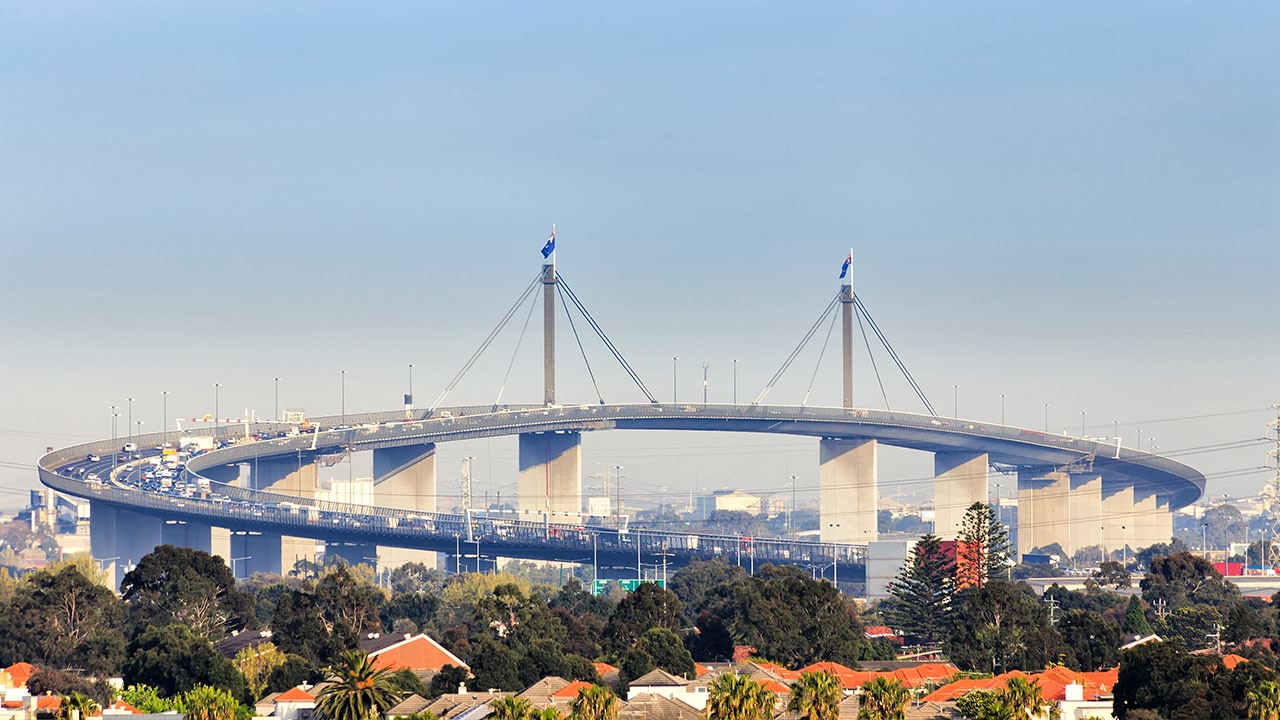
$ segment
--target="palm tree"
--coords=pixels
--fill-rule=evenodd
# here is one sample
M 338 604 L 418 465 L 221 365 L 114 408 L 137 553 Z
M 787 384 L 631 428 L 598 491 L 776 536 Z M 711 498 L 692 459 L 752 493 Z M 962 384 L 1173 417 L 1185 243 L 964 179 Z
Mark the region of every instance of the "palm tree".
M 201 684 L 194 687 L 179 697 L 179 708 L 183 714 L 185 720 L 235 720 L 238 703 L 228 690 Z
M 326 671 L 332 676 L 331 683 L 324 688 L 317 699 L 317 709 L 325 720 L 374 720 L 398 701 L 392 686 L 391 674 L 385 669 L 376 668 L 366 654 L 357 650 L 344 652 L 335 665 Z
M 1280 720 L 1280 684 L 1275 681 L 1263 681 L 1253 688 L 1249 690 L 1246 696 L 1246 702 L 1248 717 L 1252 720 Z
M 906 709 L 910 701 L 910 690 L 899 680 L 879 676 L 863 684 L 858 720 L 904 720 Z
M 617 720 L 619 709 L 618 697 L 608 688 L 596 685 L 591 686 L 581 689 L 570 705 L 570 715 L 573 720 Z
M 1052 705 L 1043 697 L 1043 692 L 1038 679 L 1031 682 L 1022 677 L 1014 677 L 1007 681 L 1006 688 L 1000 695 L 1001 699 L 1012 708 L 1018 717 L 1040 717 Z
M 559 710 L 554 707 L 548 707 L 533 711 L 530 720 L 564 720 L 564 717 Z
M 94 699 L 74 690 L 71 694 L 61 697 L 57 715 L 58 720 L 86 720 L 88 717 L 101 714 L 101 707 Z
M 716 678 L 708 688 L 708 700 L 705 711 L 708 720 L 772 720 L 776 714 L 777 696 L 748 676 L 735 673 L 725 673 Z
M 490 704 L 492 711 L 489 717 L 493 720 L 531 720 L 533 715 L 533 709 L 531 704 L 528 700 L 514 696 L 507 696 L 492 700 Z
M 790 696 L 786 708 L 789 712 L 798 714 L 807 720 L 839 720 L 839 704 L 843 698 L 843 690 L 840 682 L 833 674 L 823 671 L 802 673 L 796 681 L 792 683 Z

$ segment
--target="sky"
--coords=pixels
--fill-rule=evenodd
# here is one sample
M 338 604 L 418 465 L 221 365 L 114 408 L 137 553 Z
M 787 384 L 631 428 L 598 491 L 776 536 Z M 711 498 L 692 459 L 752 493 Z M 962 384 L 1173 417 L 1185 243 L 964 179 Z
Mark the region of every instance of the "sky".
M 741 403 L 755 397 L 837 289 L 840 261 L 854 248 L 855 288 L 939 413 L 998 422 L 1003 394 L 1007 423 L 1055 429 L 1110 437 L 1170 452 L 1209 475 L 1212 495 L 1252 496 L 1266 480 L 1266 444 L 1200 453 L 1194 448 L 1263 438 L 1279 397 L 1274 286 L 1280 235 L 1280 8 L 1272 3 L 662 3 L 105 3 L 0 4 L 0 436 L 0 508 L 23 505 L 42 449 L 108 436 L 112 404 L 157 430 L 165 390 L 171 419 L 213 412 L 215 382 L 224 416 L 274 411 L 274 378 L 280 377 L 280 406 L 334 414 L 344 402 L 349 410 L 397 408 L 412 364 L 418 404 L 430 403 L 539 270 L 541 245 L 556 222 L 561 273 L 658 397 L 698 398 L 705 360 L 711 401 L 731 401 L 734 359 Z M 723 486 L 776 491 L 793 474 L 802 493 L 816 486 L 816 440 L 643 432 L 590 434 L 583 443 L 587 473 L 622 464 L 624 495 L 650 501 Z M 520 315 L 448 398 L 451 403 L 493 403 L 510 362 L 504 402 L 541 400 L 540 329 L 535 319 L 517 353 Z M 839 405 L 839 358 L 815 340 L 768 397 L 783 404 Z M 515 439 L 441 447 L 442 489 L 464 455 L 478 456 L 478 493 L 514 489 Z M 856 405 L 918 411 L 923 408 L 878 349 L 883 397 L 863 347 L 857 360 Z M 932 471 L 927 456 L 886 449 L 880 471 L 886 494 L 912 489 Z M 560 331 L 560 397 L 570 403 L 597 399 L 569 332 Z M 598 343 L 583 338 L 606 401 L 643 399 Z

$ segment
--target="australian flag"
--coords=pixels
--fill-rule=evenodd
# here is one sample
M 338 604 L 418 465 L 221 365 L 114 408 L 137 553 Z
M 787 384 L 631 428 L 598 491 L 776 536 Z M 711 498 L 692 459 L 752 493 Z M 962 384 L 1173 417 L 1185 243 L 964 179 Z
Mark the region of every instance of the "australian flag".
M 844 261 L 839 277 L 839 279 L 844 279 L 847 275 L 852 262 L 852 256 L 851 251 Z M 546 252 L 544 248 L 544 254 Z
M 546 260 L 555 251 L 555 229 L 553 228 L 548 239 L 541 251 L 541 253 Z

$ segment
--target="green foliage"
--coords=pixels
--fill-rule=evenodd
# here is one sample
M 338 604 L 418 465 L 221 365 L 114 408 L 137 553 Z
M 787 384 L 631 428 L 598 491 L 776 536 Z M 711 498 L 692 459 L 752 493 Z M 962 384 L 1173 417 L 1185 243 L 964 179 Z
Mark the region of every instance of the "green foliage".
M 1117 663 L 1122 634 L 1118 625 L 1096 613 L 1084 610 L 1070 610 L 1064 614 L 1058 623 L 1057 628 L 1068 650 L 1067 665 L 1080 671 L 1091 671 L 1114 667 Z
M 993 581 L 982 587 L 970 587 L 958 594 L 952 628 L 944 645 L 947 656 L 962 670 L 1003 671 L 1013 668 L 1039 670 L 1065 651 L 1059 633 L 1050 624 L 1047 610 L 1026 584 Z
M 216 641 L 225 636 L 227 631 L 243 627 L 252 620 L 253 599 L 247 594 L 236 590 L 234 577 L 222 559 L 202 551 L 168 545 L 162 545 L 143 557 L 134 569 L 125 575 L 121 584 L 121 593 L 136 634 L 150 626 L 179 622 L 186 625 L 196 634 Z
M 675 633 L 664 627 L 650 627 L 635 645 L 650 656 L 656 666 L 675 675 L 692 679 L 695 669 L 693 659 L 681 640 Z
M 445 694 L 458 693 L 459 686 L 466 683 L 471 673 L 465 668 L 455 666 L 451 664 L 447 664 L 432 678 L 425 697 L 433 700 Z
M 184 715 L 184 720 L 236 720 L 240 704 L 227 690 L 201 684 L 181 694 L 174 706 Z
M 386 599 L 382 591 L 370 581 L 357 573 L 363 566 L 352 568 L 341 566 L 332 566 L 325 569 L 315 585 L 314 595 L 316 602 L 328 627 L 348 630 L 357 637 L 379 630 L 381 626 L 380 611 Z
M 706 720 L 771 720 L 775 717 L 777 708 L 777 696 L 746 675 L 727 672 L 717 677 L 708 687 L 708 700 L 704 711 Z
M 721 599 L 713 611 L 724 619 L 737 643 L 754 646 L 761 655 L 793 667 L 829 660 L 855 667 L 868 648 L 863 627 L 852 604 L 829 583 L 814 579 L 798 567 L 765 565 L 756 574 L 721 589 Z
M 73 692 L 62 697 L 57 713 L 57 720 L 87 720 L 91 716 L 100 714 L 102 705 L 90 697 L 78 692 Z
M 512 696 L 493 699 L 490 703 L 492 710 L 489 717 L 495 720 L 531 720 L 533 712 L 532 704 L 526 699 Z
M 365 653 L 358 651 L 347 651 L 342 654 L 334 665 L 328 669 L 332 681 L 318 695 L 316 708 L 325 720 L 373 720 L 397 703 L 397 699 L 392 684 L 390 673 L 383 669 L 376 668 Z
M 344 623 L 334 623 L 325 615 L 325 610 L 312 593 L 289 589 L 280 595 L 272 616 L 273 640 L 283 652 L 300 656 L 310 667 L 320 667 L 334 662 L 343 651 L 356 648 L 356 636 L 352 628 Z
M 1008 561 L 1012 552 L 1007 528 L 1000 520 L 995 510 L 985 503 L 975 502 L 966 511 L 962 519 L 956 546 L 956 563 L 966 581 L 981 587 L 991 580 L 1006 578 L 1009 569 Z
M 233 662 L 245 680 L 250 695 L 255 701 L 263 696 L 272 673 L 286 662 L 286 654 L 282 652 L 271 642 L 264 642 L 254 646 L 244 648 L 235 655 Z
M 27 690 L 33 695 L 53 694 L 62 696 L 78 693 L 88 696 L 103 704 L 110 702 L 114 695 L 114 689 L 103 679 L 95 680 L 78 672 L 43 668 L 38 668 L 27 682 Z
M 679 599 L 674 593 L 659 586 L 655 583 L 642 583 L 639 587 L 620 602 L 610 616 L 603 633 L 602 644 L 606 652 L 619 657 L 635 644 L 647 629 L 657 627 L 679 630 L 682 620 L 682 606 Z
M 950 615 L 952 598 L 955 588 L 955 563 L 943 552 L 938 536 L 927 534 L 917 542 L 901 571 L 889 587 L 890 597 L 882 603 L 881 608 L 888 624 L 914 642 L 930 644 L 940 642 L 945 634 Z
M 313 684 L 320 679 L 320 674 L 313 665 L 309 664 L 305 659 L 297 655 L 287 654 L 283 663 L 272 670 L 267 682 L 266 692 L 282 692 L 306 682 Z
M 1247 696 L 1247 709 L 1249 720 L 1280 720 L 1280 683 L 1273 681 L 1263 681 L 1255 687 L 1249 690 Z
M 1170 610 L 1192 603 L 1199 603 L 1216 606 L 1231 605 L 1241 600 L 1237 586 L 1225 582 L 1221 574 L 1204 558 L 1183 551 L 1167 557 L 1152 558 L 1149 572 L 1140 583 L 1144 601 L 1153 604 L 1162 599 Z
M 1123 619 L 1122 629 L 1125 634 L 1138 635 L 1148 635 L 1152 633 L 1152 629 L 1146 617 L 1141 600 L 1139 596 L 1135 595 L 1130 597 Z
M 791 689 L 786 708 L 788 712 L 796 714 L 806 720 L 839 720 L 839 706 L 843 698 L 843 691 L 840 681 L 829 672 L 804 672 L 791 685 Z
M 120 694 L 122 700 L 145 714 L 158 714 L 177 709 L 177 700 L 161 697 L 155 687 L 144 684 L 133 684 L 126 687 Z
M 1121 563 L 1114 561 L 1106 561 L 1102 563 L 1092 577 L 1101 587 L 1112 587 L 1118 589 L 1130 588 L 1132 584 L 1131 573 Z
M 1167 615 L 1163 621 L 1156 621 L 1156 633 L 1167 639 L 1171 637 L 1181 638 L 1186 647 L 1193 650 L 1206 649 L 1216 646 L 1210 635 L 1215 635 L 1223 617 L 1218 609 L 1209 605 L 1197 604 L 1180 607 Z
M 570 720 L 617 720 L 619 711 L 619 699 L 610 689 L 597 685 L 581 689 L 570 705 Z
M 709 561 L 696 560 L 672 575 L 667 586 L 679 599 L 682 605 L 686 622 L 691 625 L 696 622 L 702 610 L 712 603 L 717 589 L 724 585 L 730 585 L 748 576 L 746 570 L 721 558 L 717 558 Z
M 1180 640 L 1147 643 L 1122 652 L 1118 679 L 1114 689 L 1113 712 L 1119 720 L 1125 720 L 1130 709 L 1145 708 L 1156 711 L 1163 717 L 1170 717 L 1176 710 L 1190 706 L 1193 700 L 1207 695 L 1210 666 L 1188 654 Z
M 91 578 L 85 576 L 75 564 L 59 564 L 48 569 L 27 574 L 16 586 L 13 597 L 3 612 L 4 622 L 0 622 L 0 667 L 24 660 L 40 667 L 62 668 L 77 667 L 94 676 L 111 676 L 118 672 L 124 653 L 125 642 L 123 610 L 111 591 Z
M 964 695 L 956 700 L 956 707 L 964 720 L 992 720 L 1003 709 L 997 709 L 998 704 L 1002 704 L 997 691 L 975 690 Z
M 145 684 L 154 686 L 161 695 L 172 696 L 185 692 L 201 684 L 227 689 L 236 697 L 242 697 L 246 691 L 245 681 L 231 661 L 219 654 L 205 637 L 197 635 L 184 624 L 172 624 L 160 627 L 150 627 L 130 643 L 124 669 L 124 681 L 130 684 Z
M 395 693 L 400 696 L 407 696 L 413 694 L 425 697 L 429 694 L 429 688 L 414 671 L 408 668 L 403 668 L 391 672 L 390 679 L 390 686 Z
M 863 684 L 858 716 L 858 720 L 904 720 L 906 710 L 911 698 L 910 691 L 901 681 L 883 676 L 879 676 Z

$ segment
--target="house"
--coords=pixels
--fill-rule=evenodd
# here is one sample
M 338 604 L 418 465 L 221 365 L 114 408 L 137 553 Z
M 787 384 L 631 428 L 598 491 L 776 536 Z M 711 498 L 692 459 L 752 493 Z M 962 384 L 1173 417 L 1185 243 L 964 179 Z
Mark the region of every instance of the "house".
M 1162 642 L 1162 638 L 1154 633 L 1149 635 L 1134 635 L 1126 636 L 1124 644 L 1120 645 L 1119 650 L 1125 650 L 1129 649 L 1151 642 Z
M 271 640 L 273 632 L 269 629 L 261 630 L 240 630 L 232 632 L 228 637 L 215 644 L 215 649 L 222 655 L 230 659 L 235 657 L 242 649 L 255 647 Z
M 282 720 L 310 720 L 314 712 L 317 702 L 316 696 L 312 694 L 303 686 L 299 686 L 290 689 L 276 696 L 274 700 L 274 709 L 273 716 Z
M 412 694 L 399 703 L 386 711 L 382 716 L 387 720 L 393 720 L 396 718 L 403 718 L 420 713 L 430 705 L 431 701 L 416 694 Z
M 368 654 L 376 667 L 393 671 L 407 669 L 413 671 L 426 683 L 447 664 L 468 670 L 470 666 L 425 634 L 370 633 L 360 639 L 359 649 Z
M 865 627 L 864 632 L 866 638 L 871 640 L 878 639 L 885 639 L 896 645 L 902 645 L 904 641 L 903 638 L 889 627 L 881 625 L 869 626 Z
M 1094 717 L 1104 720 L 1112 718 L 1111 710 L 1112 704 L 1111 693 L 1118 678 L 1118 668 L 1096 672 L 1077 672 L 1061 666 L 1057 666 L 1040 673 L 1030 674 L 1015 670 L 991 678 L 965 679 L 941 686 L 924 697 L 924 702 L 943 703 L 952 702 L 975 690 L 996 691 L 1004 688 L 1010 679 L 1017 677 L 1039 684 L 1045 699 L 1058 705 L 1063 718 Z
M 679 700 L 658 695 L 646 694 L 634 695 L 619 708 L 618 720 L 702 720 L 702 715 L 698 710 Z

